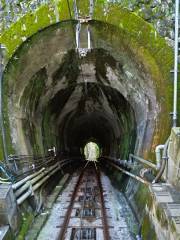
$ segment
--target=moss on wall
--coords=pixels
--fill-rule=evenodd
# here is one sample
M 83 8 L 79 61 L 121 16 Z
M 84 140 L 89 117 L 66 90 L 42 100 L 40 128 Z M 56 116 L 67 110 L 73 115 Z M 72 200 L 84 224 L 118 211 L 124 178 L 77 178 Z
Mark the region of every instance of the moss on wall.
M 173 54 L 171 48 L 167 46 L 165 40 L 159 36 L 153 27 L 138 16 L 128 10 L 121 7 L 117 4 L 112 4 L 98 0 L 95 4 L 94 14 L 93 18 L 98 21 L 102 21 L 118 28 L 111 37 L 114 38 L 116 32 L 119 28 L 124 33 L 124 37 L 127 42 L 132 52 L 132 57 L 142 61 L 146 69 L 152 76 L 152 78 L 156 79 L 156 86 L 157 96 L 162 108 L 160 119 L 158 126 L 163 125 L 164 127 L 160 132 L 157 128 L 152 145 L 152 151 L 158 143 L 163 143 L 169 133 L 170 125 L 170 120 L 167 116 L 172 108 L 172 85 L 169 79 L 169 72 L 171 68 L 173 60 Z M 11 26 L 9 29 L 4 32 L 0 38 L 1 43 L 5 44 L 7 49 L 8 59 L 12 56 L 15 51 L 26 39 L 42 29 L 56 22 L 55 10 L 51 4 L 49 6 L 45 5 L 41 6 L 38 10 L 33 13 L 28 13 Z M 61 22 L 62 21 L 71 18 L 68 9 L 67 1 L 63 0 L 58 3 L 58 9 Z M 11 146 L 11 142 L 8 121 L 5 116 L 5 121 L 7 136 L 8 147 L 11 148 L 9 151 L 13 152 Z M 82 5 L 82 2 L 78 2 L 82 15 L 87 13 L 87 5 Z M 7 101 L 8 97 L 4 95 L 4 112 L 6 116 Z M 70 1 L 71 14 L 73 17 L 73 0 Z M 16 69 L 16 61 L 14 61 L 14 69 Z M 161 92 L 163 92 L 166 97 L 162 97 Z M 152 152 L 147 155 L 153 157 Z M 163 80 L 164 84 L 161 84 Z M 124 147 L 126 148 L 126 143 Z
M 149 240 L 158 240 L 156 236 L 156 234 L 154 230 L 154 226 L 153 228 L 152 223 L 150 220 L 149 215 L 145 215 L 143 219 L 142 228 L 142 232 L 141 230 L 142 235 L 142 239 Z
M 24 211 L 21 224 L 20 231 L 19 230 L 18 234 L 15 239 L 18 240 L 24 240 L 28 230 L 29 230 L 32 223 L 34 219 L 34 214 L 32 212 L 28 212 L 26 211 L 28 210 Z
M 132 39 L 137 40 L 144 49 L 150 50 L 151 54 L 155 56 L 155 59 L 162 61 L 166 58 L 166 63 L 172 62 L 172 54 L 171 50 L 167 46 L 165 40 L 158 35 L 153 26 L 149 24 L 135 14 L 130 12 L 130 11 L 121 7 L 117 4 L 109 4 L 105 1 L 97 0 L 95 6 L 94 14 L 93 19 L 109 23 L 121 28 L 130 33 Z M 0 38 L 0 42 L 4 44 L 7 48 L 9 58 L 20 44 L 26 39 L 31 36 L 38 31 L 54 23 L 55 23 L 55 13 L 52 5 L 44 5 L 39 8 L 35 13 L 29 13 L 12 25 L 9 29 L 2 33 L 2 35 Z M 60 21 L 70 19 L 70 15 L 68 10 L 67 1 L 63 0 L 58 3 L 58 8 L 60 17 Z M 80 7 L 82 14 L 87 11 L 87 7 L 85 3 L 81 1 Z M 73 2 L 74 1 L 70 0 L 71 14 L 73 17 Z M 103 12 L 106 7 L 107 12 Z M 166 69 L 166 66 L 162 66 L 162 67 Z

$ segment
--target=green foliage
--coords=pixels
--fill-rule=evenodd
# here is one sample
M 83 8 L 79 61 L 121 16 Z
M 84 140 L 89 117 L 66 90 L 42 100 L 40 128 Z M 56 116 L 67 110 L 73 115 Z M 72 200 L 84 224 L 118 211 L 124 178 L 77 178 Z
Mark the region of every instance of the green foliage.
M 154 230 L 154 227 L 153 227 L 148 215 L 145 215 L 144 219 L 143 217 L 142 231 L 142 235 L 143 239 L 150 240 L 157 240 L 156 234 Z
M 17 237 L 16 236 L 16 240 L 24 240 L 27 232 L 29 230 L 32 223 L 34 219 L 34 215 L 31 213 L 26 213 L 24 217 L 23 218 L 21 227 Z

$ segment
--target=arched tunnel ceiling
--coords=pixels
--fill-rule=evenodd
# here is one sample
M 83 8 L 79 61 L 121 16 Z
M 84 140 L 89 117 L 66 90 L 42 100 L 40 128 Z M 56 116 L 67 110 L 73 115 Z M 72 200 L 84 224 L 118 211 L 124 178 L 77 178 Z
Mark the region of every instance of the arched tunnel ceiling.
M 126 156 L 129 150 L 133 150 L 135 136 L 137 136 L 136 143 L 136 151 L 141 151 L 150 147 L 157 130 L 157 126 L 162 120 L 159 115 L 168 111 L 168 106 L 162 105 L 167 97 L 164 91 L 163 77 L 153 59 L 147 59 L 139 54 L 139 49 L 135 49 L 136 44 L 131 44 L 123 31 L 111 25 L 102 22 L 92 21 L 90 25 L 92 51 L 83 58 L 79 58 L 75 48 L 75 41 L 74 34 L 76 22 L 66 21 L 48 28 L 28 39 L 16 53 L 8 66 L 4 80 L 5 85 L 9 98 L 8 102 L 9 120 L 12 142 L 17 152 L 26 153 L 33 150 L 39 152 L 46 151 L 49 146 L 56 143 L 63 151 L 69 151 L 73 154 L 78 154 L 80 145 L 93 138 L 104 148 L 104 154 Z M 86 25 L 83 25 L 81 41 L 82 46 L 87 45 Z

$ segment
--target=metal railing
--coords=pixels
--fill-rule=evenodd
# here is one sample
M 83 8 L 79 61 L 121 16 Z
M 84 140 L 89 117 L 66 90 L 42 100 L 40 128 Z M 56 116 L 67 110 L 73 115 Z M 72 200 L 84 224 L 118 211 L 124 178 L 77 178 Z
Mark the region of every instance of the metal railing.
M 27 176 L 27 177 L 19 181 L 12 185 L 12 187 L 14 191 L 17 202 L 18 205 L 22 204 L 27 198 L 35 194 L 33 193 L 39 188 L 46 182 L 57 172 L 65 165 L 68 163 L 64 164 L 64 165 L 59 162 L 57 162 L 57 163 L 47 168 L 43 168 L 38 171 L 37 172 Z M 67 179 L 69 175 L 68 176 L 67 174 L 63 177 Z
M 157 170 L 157 166 L 150 161 L 148 160 L 146 160 L 141 157 L 137 156 L 133 154 L 129 154 L 129 159 L 131 162 L 136 161 L 138 161 L 145 165 L 147 165 L 147 166 L 156 170 Z
M 23 155 L 10 155 L 7 162 L 3 161 L 0 166 L 0 181 L 4 179 L 4 183 L 6 181 L 15 182 L 20 180 L 24 178 L 30 174 L 32 174 L 38 171 L 43 168 L 48 168 L 57 163 L 59 163 L 61 167 L 62 166 L 71 162 L 74 158 L 59 159 L 61 158 L 54 156 L 43 156 Z
M 56 157 L 52 156 L 41 156 L 23 155 L 10 155 L 9 157 L 8 155 L 8 160 L 5 165 L 6 167 L 12 174 L 16 180 L 20 179 L 31 173 L 38 171 L 39 169 L 43 167 L 47 167 L 52 165 L 56 163 L 57 161 Z
M 122 160 L 115 158 L 114 158 L 107 156 L 103 156 L 99 159 L 105 159 L 108 163 L 109 164 L 118 170 L 119 170 L 123 173 L 143 183 L 143 184 L 150 185 L 155 183 L 159 181 L 161 178 L 165 170 L 168 158 L 168 154 L 169 138 L 168 138 L 164 146 L 163 154 L 161 158 L 161 164 L 159 169 L 155 163 L 154 165 L 151 161 L 143 159 L 142 157 L 137 156 L 133 154 L 129 154 L 129 160 Z M 145 165 L 154 170 L 155 170 L 156 174 L 156 175 L 152 181 L 149 181 L 144 178 L 144 176 L 141 176 L 138 175 L 131 172 L 132 168 L 134 167 L 134 163 L 135 161 L 139 162 L 144 165 Z M 141 169 L 140 174 L 143 173 L 143 175 L 146 171 L 143 169 Z M 145 169 L 146 170 L 148 170 L 149 169 Z
M 14 175 L 15 178 L 13 182 L 9 178 L 10 182 L 5 181 L 0 183 L 8 184 L 12 185 L 12 188 L 14 192 L 17 202 L 18 205 L 22 204 L 27 198 L 35 194 L 33 193 L 38 189 L 44 184 L 55 174 L 59 171 L 62 171 L 64 167 L 65 167 L 73 162 L 75 158 L 70 158 L 59 160 L 59 162 L 57 158 L 49 156 L 45 158 L 43 157 L 39 157 L 33 158 L 33 156 L 29 155 L 23 155 L 19 156 L 14 156 L 10 159 L 8 160 L 13 162 L 11 163 L 17 166 L 22 159 L 27 165 L 28 159 L 29 159 L 33 160 L 38 163 L 38 161 L 50 159 L 49 160 L 43 164 L 38 164 L 38 166 L 37 167 L 33 169 L 33 172 L 29 171 L 29 170 L 22 174 L 20 180 L 16 170 L 16 175 Z M 63 178 L 67 179 L 69 175 L 65 174 Z M 6 168 L 8 168 L 7 164 L 6 163 Z

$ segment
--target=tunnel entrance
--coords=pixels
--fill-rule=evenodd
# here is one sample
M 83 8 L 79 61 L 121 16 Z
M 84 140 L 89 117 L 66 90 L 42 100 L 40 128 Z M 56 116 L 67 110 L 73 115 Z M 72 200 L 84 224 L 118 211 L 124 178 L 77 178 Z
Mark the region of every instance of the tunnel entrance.
M 74 36 L 72 30 L 76 28 L 76 24 L 70 21 L 66 21 L 50 27 L 40 32 L 23 44 L 7 67 L 4 79 L 4 104 L 6 109 L 4 116 L 11 131 L 6 131 L 6 140 L 12 142 L 13 149 L 10 153 L 14 151 L 20 154 L 46 155 L 49 148 L 53 145 L 64 156 L 80 156 L 85 143 L 91 138 L 97 139 L 102 149 L 102 155 L 127 159 L 129 152 L 141 152 L 149 147 L 151 142 L 159 108 L 156 98 L 151 76 L 144 66 L 140 59 L 136 58 L 133 54 L 121 31 L 110 25 L 101 22 L 93 21 L 88 25 L 91 32 L 91 41 L 92 49 L 84 57 L 80 57 L 74 45 Z M 86 35 L 82 33 L 81 41 L 87 43 Z M 15 77 L 16 81 L 12 81 L 12 76 Z M 10 96 L 7 103 L 6 95 Z
M 132 29 L 128 29 L 127 19 L 119 24 L 117 20 L 125 15 L 113 18 L 110 12 L 105 13 L 103 7 L 103 17 L 98 20 L 93 20 L 80 18 L 60 22 L 40 31 L 23 43 L 15 53 L 7 65 L 3 81 L 3 112 L 7 155 L 12 154 L 12 161 L 20 160 L 17 166 L 25 174 L 34 173 L 26 178 L 32 180 L 32 189 L 27 189 L 29 185 L 25 184 L 25 190 L 22 182 L 15 184 L 17 192 L 17 202 L 20 206 L 30 195 L 32 202 L 32 206 L 38 205 L 37 210 L 42 207 L 42 195 L 48 202 L 51 198 L 51 190 L 63 186 L 64 195 L 61 203 L 57 203 L 59 209 L 69 203 L 68 207 L 61 208 L 63 222 L 59 223 L 59 215 L 53 215 L 55 207 L 51 214 L 54 222 L 47 227 L 49 233 L 54 234 L 54 239 L 65 239 L 59 236 L 59 229 L 53 230 L 54 225 L 61 227 L 60 236 L 68 234 L 67 239 L 73 238 L 92 238 L 109 239 L 109 235 L 130 239 L 139 238 L 140 223 L 144 216 L 143 208 L 147 194 L 145 187 L 133 182 L 133 178 L 144 184 L 150 184 L 143 177 L 138 166 L 133 163 L 131 156 L 148 156 L 160 138 L 164 137 L 168 128 L 169 121 L 162 117 L 168 112 L 168 99 L 166 87 L 164 83 L 166 69 L 162 74 L 160 67 L 166 60 L 161 61 L 163 43 L 154 42 L 149 45 L 149 36 L 156 34 L 151 28 L 145 25 L 137 35 L 136 21 L 132 21 Z M 69 229 L 67 222 L 71 220 L 80 221 L 78 225 L 72 224 Z M 52 148 L 57 149 L 57 154 L 50 155 L 47 151 Z M 47 234 L 46 227 L 42 235 L 41 239 Z M 33 198 L 35 190 L 37 195 L 37 202 Z M 159 135 L 159 129 L 163 124 L 164 128 Z M 62 193 L 55 194 L 58 200 Z M 43 191 L 36 190 L 43 185 Z M 114 226 L 112 233 L 108 226 Z M 131 232 L 132 227 L 136 227 L 135 231 Z M 123 226 L 125 226 L 125 231 L 121 232 Z M 63 179 L 63 184 L 57 182 Z M 23 29 L 27 28 L 23 24 Z M 150 170 L 148 174 L 153 174 Z M 115 9 L 111 10 L 115 13 Z

